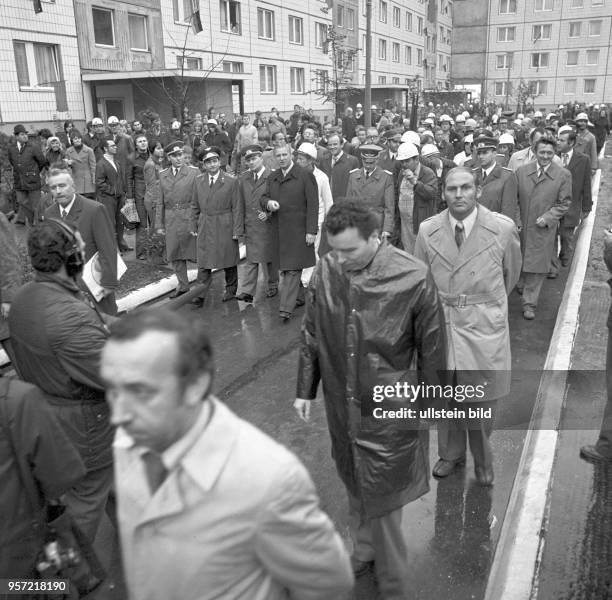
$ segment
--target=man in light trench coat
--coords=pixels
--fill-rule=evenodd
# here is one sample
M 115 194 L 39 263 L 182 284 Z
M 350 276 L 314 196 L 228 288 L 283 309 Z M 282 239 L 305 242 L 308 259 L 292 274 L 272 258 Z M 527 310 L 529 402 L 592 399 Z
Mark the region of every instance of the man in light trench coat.
M 511 219 L 499 213 L 493 212 L 478 203 L 481 192 L 470 169 L 460 167 L 451 170 L 446 179 L 444 194 L 448 209 L 422 222 L 416 242 L 415 256 L 429 265 L 444 308 L 447 334 L 447 369 L 453 373 L 454 386 L 482 386 L 475 394 L 456 395 L 449 403 L 448 409 L 466 410 L 476 407 L 491 409 L 491 418 L 460 418 L 441 421 L 438 426 L 438 449 L 440 458 L 433 469 L 434 476 L 445 477 L 465 462 L 466 444 L 468 436 L 478 482 L 484 485 L 491 485 L 494 477 L 489 437 L 492 432 L 496 400 L 509 394 L 511 361 L 507 298 L 520 277 L 521 253 L 517 228 Z

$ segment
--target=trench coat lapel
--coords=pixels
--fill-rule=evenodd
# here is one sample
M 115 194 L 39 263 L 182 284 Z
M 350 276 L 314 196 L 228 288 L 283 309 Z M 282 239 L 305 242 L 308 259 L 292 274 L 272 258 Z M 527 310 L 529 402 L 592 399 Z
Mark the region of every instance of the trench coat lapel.
M 75 199 L 68 216 L 72 221 L 77 222 L 81 213 L 83 208 L 83 204 L 78 194 L 75 195 Z

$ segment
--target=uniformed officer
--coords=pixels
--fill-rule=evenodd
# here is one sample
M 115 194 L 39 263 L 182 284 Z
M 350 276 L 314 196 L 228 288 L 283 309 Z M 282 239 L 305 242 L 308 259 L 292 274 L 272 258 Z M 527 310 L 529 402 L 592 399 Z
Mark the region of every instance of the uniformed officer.
M 160 225 L 159 233 L 165 233 L 166 239 L 166 259 L 170 262 L 178 280 L 177 288 L 170 294 L 171 299 L 186 293 L 189 289 L 189 283 L 187 275 L 187 260 L 195 261 L 195 238 L 191 232 L 191 201 L 195 179 L 200 171 L 195 167 L 185 165 L 183 159 L 184 142 L 176 140 L 167 145 L 164 150 L 171 164 L 169 168 L 162 170 L 159 175 L 160 189 L 160 200 L 156 209 L 156 223 Z
M 378 212 L 383 220 L 382 227 L 382 236 L 386 237 L 393 234 L 394 228 L 395 205 L 393 175 L 390 171 L 384 170 L 377 166 L 377 159 L 383 148 L 374 144 L 364 144 L 359 147 L 359 153 L 364 167 L 350 170 L 346 196 L 361 198 Z
M 516 176 L 511 170 L 498 165 L 496 161 L 497 141 L 494 137 L 480 136 L 474 141 L 474 150 L 478 156 L 480 166 L 472 169 L 475 177 L 477 187 L 481 187 L 482 193 L 479 202 L 491 211 L 497 212 L 505 215 L 512 219 L 518 224 L 518 190 Z
M 236 298 L 238 280 L 237 265 L 239 261 L 239 237 L 244 234 L 244 215 L 239 197 L 238 179 L 220 170 L 220 157 L 222 153 L 218 147 L 208 147 L 203 150 L 201 154 L 205 172 L 197 176 L 193 189 L 192 206 L 192 231 L 197 231 L 197 242 L 198 282 L 206 285 L 204 291 L 191 302 L 197 306 L 203 305 L 206 292 L 210 286 L 213 269 L 224 269 L 226 286 L 222 301 L 226 302 Z

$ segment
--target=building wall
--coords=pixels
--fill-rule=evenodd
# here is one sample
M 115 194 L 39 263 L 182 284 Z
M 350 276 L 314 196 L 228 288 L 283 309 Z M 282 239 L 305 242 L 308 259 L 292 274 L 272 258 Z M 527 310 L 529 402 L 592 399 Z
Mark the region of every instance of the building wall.
M 15 123 L 29 124 L 33 128 L 47 127 L 53 130 L 68 118 L 78 122 L 84 119 L 83 97 L 80 82 L 80 70 L 72 0 L 42 1 L 43 13 L 34 14 L 33 2 L 21 0 L 1 0 L 0 5 L 0 71 L 2 75 L 2 83 L 0 87 L 0 130 L 11 132 Z M 18 81 L 13 44 L 15 40 L 56 45 L 59 51 L 61 70 L 65 82 L 67 107 L 66 111 L 58 111 L 58 103 L 55 90 L 48 87 L 33 87 L 29 89 L 20 88 Z

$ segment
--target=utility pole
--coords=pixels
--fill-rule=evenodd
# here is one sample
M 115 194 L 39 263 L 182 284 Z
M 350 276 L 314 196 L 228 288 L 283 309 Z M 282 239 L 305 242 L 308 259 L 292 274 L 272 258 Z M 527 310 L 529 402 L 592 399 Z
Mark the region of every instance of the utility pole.
M 365 76 L 364 107 L 364 124 L 366 128 L 371 126 L 371 63 L 372 41 L 371 28 L 372 6 L 372 0 L 366 0 L 366 46 L 365 51 L 366 55 Z
M 513 53 L 507 53 L 506 56 L 507 68 L 508 72 L 506 84 L 506 90 L 505 109 L 508 110 L 509 108 L 509 98 L 510 80 L 511 68 L 513 60 Z

